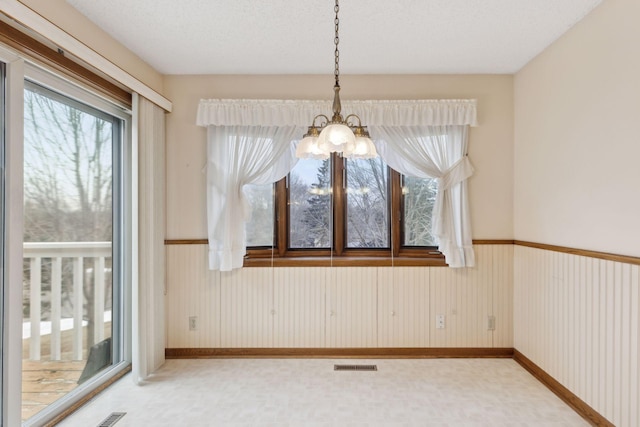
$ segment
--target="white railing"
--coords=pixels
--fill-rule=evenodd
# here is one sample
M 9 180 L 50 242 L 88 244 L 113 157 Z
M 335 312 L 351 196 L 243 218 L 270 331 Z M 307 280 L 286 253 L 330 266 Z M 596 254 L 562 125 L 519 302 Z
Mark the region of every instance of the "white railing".
M 104 339 L 105 323 L 105 307 L 106 273 L 111 270 L 105 267 L 105 260 L 112 257 L 111 242 L 24 242 L 24 258 L 29 260 L 29 274 L 24 279 L 30 284 L 29 307 L 29 332 L 29 356 L 31 360 L 41 360 L 42 290 L 42 259 L 51 259 L 50 290 L 50 336 L 51 360 L 61 360 L 62 346 L 62 330 L 69 328 L 62 326 L 72 324 L 72 360 L 83 360 L 83 325 L 85 301 L 84 287 L 86 279 L 93 273 L 93 305 L 92 321 L 93 343 L 88 343 L 88 347 Z M 73 313 L 71 318 L 62 319 L 62 284 L 63 280 L 62 267 L 64 258 L 72 259 L 72 301 Z M 93 267 L 84 269 L 85 261 L 93 258 Z

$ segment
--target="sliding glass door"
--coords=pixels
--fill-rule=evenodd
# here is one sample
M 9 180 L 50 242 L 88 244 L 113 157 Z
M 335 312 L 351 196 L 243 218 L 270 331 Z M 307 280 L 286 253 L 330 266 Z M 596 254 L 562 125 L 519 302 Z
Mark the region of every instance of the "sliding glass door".
M 64 86 L 48 85 L 36 80 L 26 80 L 24 94 L 24 213 L 22 419 L 28 424 L 72 393 L 77 393 L 94 378 L 123 360 L 123 309 L 125 274 L 123 265 L 125 242 L 123 237 L 124 209 L 125 131 L 127 122 L 123 116 L 101 109 L 79 97 L 65 93 Z
M 5 149 L 5 130 L 6 126 L 5 119 L 5 64 L 0 62 L 0 169 L 3 171 L 0 174 L 0 272 L 0 364 L 3 368 L 0 377 L 0 409 L 0 426 L 2 423 L 4 410 L 5 370 L 4 350 L 5 336 L 5 294 L 7 281 L 5 275 L 5 256 L 6 250 L 5 227 L 5 169 L 6 162 Z

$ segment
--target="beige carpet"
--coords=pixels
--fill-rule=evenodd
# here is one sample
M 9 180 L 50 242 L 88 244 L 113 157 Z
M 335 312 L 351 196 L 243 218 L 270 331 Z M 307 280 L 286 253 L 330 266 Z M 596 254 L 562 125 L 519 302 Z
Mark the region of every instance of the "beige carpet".
M 533 377 L 511 359 L 427 359 L 395 360 L 267 359 L 212 359 L 208 360 L 169 360 L 145 386 L 134 386 L 129 374 L 59 425 L 66 427 L 81 427 L 96 426 L 112 412 L 127 412 L 115 427 L 166 426 L 470 426 L 588 426 L 586 422 Z M 378 365 L 377 372 L 338 372 L 333 370 L 334 363 Z

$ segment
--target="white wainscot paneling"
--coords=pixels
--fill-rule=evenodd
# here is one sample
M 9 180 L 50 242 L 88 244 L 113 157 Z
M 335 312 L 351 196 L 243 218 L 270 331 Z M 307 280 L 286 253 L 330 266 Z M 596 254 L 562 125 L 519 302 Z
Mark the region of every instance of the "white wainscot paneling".
M 359 267 L 342 267 L 328 269 L 326 325 L 327 329 L 327 347 L 377 347 L 377 272 L 375 268 Z
M 203 245 L 166 245 L 166 278 L 167 282 L 166 311 L 167 348 L 203 348 L 220 346 L 220 274 L 216 272 L 210 272 L 207 267 L 207 247 Z M 191 317 L 196 317 L 196 330 L 190 330 L 189 321 Z
M 513 341 L 513 245 L 480 245 L 475 247 L 477 266 L 469 269 L 452 269 L 444 267 L 312 267 L 248 268 L 226 273 L 207 271 L 207 245 L 167 245 L 167 331 L 169 348 L 243 347 L 335 347 L 513 347 Z M 435 314 L 446 314 L 446 329 L 435 329 Z M 490 314 L 496 316 L 495 331 L 488 330 L 487 318 Z M 189 317 L 197 317 L 197 330 L 189 330 Z
M 516 246 L 514 257 L 514 324 L 515 348 L 543 369 L 616 426 L 640 426 L 640 373 L 639 343 L 640 323 L 639 266 L 623 263 L 526 247 Z
M 505 276 L 496 277 L 493 265 L 512 261 L 508 251 L 495 249 L 495 245 L 481 245 L 475 247 L 476 255 L 476 267 L 461 269 L 443 268 L 433 268 L 431 273 L 430 288 L 430 303 L 431 347 L 494 347 L 494 336 L 496 332 L 489 329 L 488 316 L 495 316 L 496 327 L 506 328 L 505 336 L 509 333 L 507 325 L 512 321 L 509 317 L 510 310 L 500 307 L 501 303 L 497 303 L 494 299 L 505 300 L 499 292 L 509 292 L 510 280 Z M 445 315 L 445 329 L 436 329 L 436 315 Z M 499 279 L 509 283 L 502 285 L 495 285 Z M 501 343 L 507 344 L 508 340 L 502 339 Z M 505 318 L 500 318 L 501 313 Z
M 243 348 L 263 348 L 272 347 L 273 339 L 273 299 L 272 301 L 274 276 L 269 269 L 255 268 L 245 268 L 221 273 L 221 305 L 220 309 L 221 347 L 226 348 L 238 347 Z
M 378 346 L 383 347 L 429 347 L 429 336 L 429 279 L 430 269 L 426 267 L 398 267 L 394 268 L 380 267 L 377 272 L 378 278 Z
M 499 348 L 513 348 L 513 325 L 513 261 L 514 245 L 479 245 L 475 247 L 477 256 L 487 257 L 487 261 L 481 260 L 483 269 L 491 269 L 491 309 L 490 313 L 495 317 L 495 329 L 492 335 L 492 346 Z
M 280 268 L 273 271 L 274 277 L 273 310 L 272 314 L 274 320 L 273 343 L 275 347 L 291 348 L 296 347 L 325 347 L 325 313 L 326 307 L 325 296 L 326 268 L 303 267 L 299 268 L 292 267 L 290 268 Z

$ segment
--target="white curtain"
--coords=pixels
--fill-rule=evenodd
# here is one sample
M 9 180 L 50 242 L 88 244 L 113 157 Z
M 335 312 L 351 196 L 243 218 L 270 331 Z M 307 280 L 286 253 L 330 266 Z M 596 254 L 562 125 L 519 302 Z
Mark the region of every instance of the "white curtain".
M 207 201 L 209 251 L 209 268 L 213 270 L 229 271 L 243 266 L 243 258 L 246 252 L 245 222 L 250 219 L 250 207 L 245 198 L 243 187 L 248 184 L 266 184 L 275 182 L 287 175 L 297 162 L 295 155 L 295 144 L 305 130 L 295 126 L 217 126 L 209 125 L 208 130 Z
M 200 101 L 197 116 L 197 124 L 208 128 L 208 168 L 207 183 L 210 268 L 224 270 L 241 267 L 246 250 L 244 224 L 248 211 L 242 190 L 245 184 L 264 184 L 277 181 L 286 175 L 295 164 L 295 146 L 293 141 L 301 137 L 316 114 L 331 112 L 331 101 L 279 100 L 253 100 L 205 99 Z M 434 233 L 448 264 L 453 267 L 474 266 L 466 180 L 474 171 L 466 156 L 468 126 L 476 126 L 476 100 L 390 100 L 342 101 L 343 111 L 358 115 L 369 128 L 381 157 L 393 168 L 406 175 L 438 178 L 439 189 L 434 214 Z
M 437 240 L 439 249 L 444 255 L 449 267 L 473 267 L 474 261 L 467 191 L 467 178 L 473 174 L 473 168 L 467 156 L 467 125 L 451 125 L 446 126 L 370 126 L 370 133 L 375 137 L 374 141 L 380 157 L 393 169 L 405 175 L 421 178 L 436 178 L 438 185 L 437 197 L 433 212 L 433 235 Z

